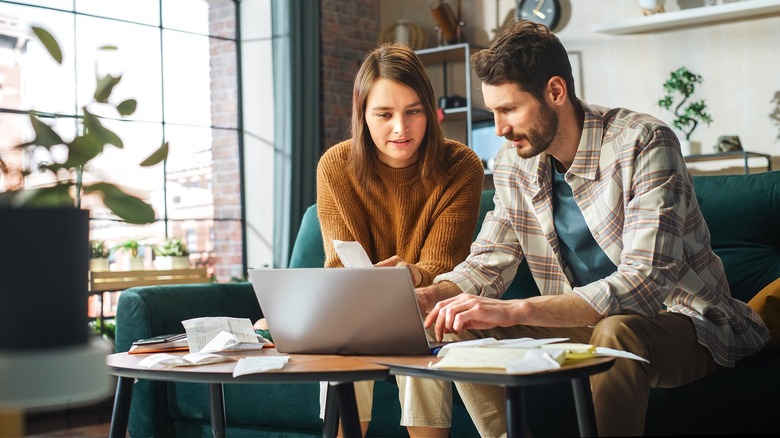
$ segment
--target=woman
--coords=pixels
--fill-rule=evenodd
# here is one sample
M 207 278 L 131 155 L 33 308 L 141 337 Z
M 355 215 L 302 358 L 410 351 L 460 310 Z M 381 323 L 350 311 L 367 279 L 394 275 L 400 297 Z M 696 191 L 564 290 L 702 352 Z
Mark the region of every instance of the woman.
M 484 172 L 481 162 L 474 152 L 463 144 L 444 138 L 437 117 L 434 92 L 424 67 L 411 49 L 401 44 L 385 44 L 373 50 L 363 62 L 357 74 L 353 87 L 352 138 L 332 147 L 322 157 L 317 168 L 317 208 L 323 236 L 327 267 L 343 266 L 333 246 L 333 240 L 360 242 L 375 266 L 407 266 L 415 287 L 430 285 L 436 275 L 447 272 L 467 256 L 477 220 Z M 402 414 L 401 425 L 407 426 L 410 436 L 448 436 L 451 418 L 451 388 L 449 383 L 424 379 L 398 377 Z M 365 435 L 371 416 L 373 382 L 360 382 L 355 385 L 362 428 Z M 434 306 L 436 300 L 418 295 L 421 309 L 426 311 Z

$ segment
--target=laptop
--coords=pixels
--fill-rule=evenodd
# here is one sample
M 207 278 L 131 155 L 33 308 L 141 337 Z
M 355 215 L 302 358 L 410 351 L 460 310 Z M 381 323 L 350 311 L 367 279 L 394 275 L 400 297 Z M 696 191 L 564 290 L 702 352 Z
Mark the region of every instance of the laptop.
M 305 268 L 283 269 L 249 269 L 249 276 L 278 352 L 286 353 L 357 355 L 430 355 L 439 344 L 430 344 L 426 336 L 422 317 L 407 267 L 367 267 L 363 268 Z

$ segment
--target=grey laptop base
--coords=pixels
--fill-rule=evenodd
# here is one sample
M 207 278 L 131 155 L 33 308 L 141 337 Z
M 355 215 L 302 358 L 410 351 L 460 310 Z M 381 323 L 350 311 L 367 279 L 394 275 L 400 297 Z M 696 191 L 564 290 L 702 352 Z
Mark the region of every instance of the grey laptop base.
M 424 330 L 422 318 L 408 271 L 405 267 L 250 269 L 249 276 L 278 352 L 288 353 L 362 355 L 428 355 L 436 345 L 429 344 Z

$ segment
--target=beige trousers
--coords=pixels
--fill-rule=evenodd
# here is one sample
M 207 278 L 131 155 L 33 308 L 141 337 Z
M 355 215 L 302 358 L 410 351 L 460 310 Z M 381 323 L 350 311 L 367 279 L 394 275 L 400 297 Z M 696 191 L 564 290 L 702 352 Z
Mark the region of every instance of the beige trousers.
M 452 397 L 452 387 L 451 382 L 402 376 L 396 376 L 399 392 L 399 399 L 401 407 L 401 418 L 400 425 L 405 426 L 425 426 L 441 428 L 447 428 L 451 427 Z M 354 383 L 359 418 L 361 422 L 370 422 L 372 417 L 373 395 L 373 381 L 359 381 Z M 324 418 L 324 412 L 327 390 L 327 382 L 321 382 L 320 391 L 320 418 Z
M 648 359 L 650 363 L 618 358 L 609 371 L 592 376 L 590 380 L 594 403 L 597 428 L 600 436 L 637 436 L 643 434 L 650 388 L 656 387 L 673 388 L 692 382 L 715 371 L 717 366 L 708 350 L 697 342 L 694 325 L 688 316 L 664 312 L 653 318 L 634 315 L 617 315 L 604 318 L 593 328 L 557 328 L 518 326 L 479 331 L 470 331 L 459 336 L 461 340 L 488 337 L 500 339 L 527 337 L 538 338 L 567 337 L 571 342 L 586 343 L 631 352 Z M 497 437 L 506 435 L 505 393 L 502 387 L 456 382 L 456 386 L 481 436 Z

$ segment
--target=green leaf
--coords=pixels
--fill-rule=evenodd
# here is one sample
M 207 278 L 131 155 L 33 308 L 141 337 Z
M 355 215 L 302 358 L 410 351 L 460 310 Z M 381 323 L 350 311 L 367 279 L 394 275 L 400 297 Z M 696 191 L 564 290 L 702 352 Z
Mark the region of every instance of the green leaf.
M 29 114 L 30 116 L 31 124 L 36 135 L 35 141 L 30 142 L 30 144 L 40 145 L 48 149 L 52 146 L 64 143 L 61 137 L 48 125 L 39 120 L 32 110 Z
M 111 144 L 119 148 L 123 148 L 123 142 L 119 136 L 112 131 L 102 125 L 99 118 L 85 109 L 84 112 L 84 122 L 85 132 L 84 136 L 91 136 L 103 142 L 103 144 Z
M 86 135 L 82 135 L 67 144 L 68 148 L 68 157 L 65 163 L 63 163 L 63 167 L 70 168 L 84 165 L 103 151 L 105 143 L 95 136 Z
M 168 142 L 164 142 L 161 146 L 146 159 L 140 163 L 140 166 L 145 167 L 149 167 L 157 164 L 167 159 L 169 151 Z
M 107 73 L 103 78 L 98 80 L 97 86 L 94 94 L 94 98 L 96 102 L 103 103 L 107 103 L 109 97 L 110 97 L 114 87 L 119 83 L 122 75 L 115 77 Z
M 119 114 L 124 117 L 132 114 L 135 112 L 137 105 L 137 101 L 134 99 L 127 99 L 120 103 L 116 108 Z
M 73 182 L 60 182 L 53 186 L 33 189 L 27 189 L 19 192 L 14 201 L 15 207 L 25 207 L 29 208 L 40 207 L 53 207 L 74 206 L 74 201 L 69 190 L 73 186 Z
M 58 64 L 62 65 L 62 52 L 59 45 L 54 37 L 46 30 L 40 27 L 32 26 L 32 30 L 36 36 L 52 57 Z
M 106 45 L 98 47 L 98 50 L 109 51 L 114 51 L 118 50 L 118 47 L 114 45 Z
M 151 205 L 136 197 L 123 192 L 120 188 L 115 185 L 108 183 L 97 183 L 84 187 L 85 193 L 96 193 L 100 194 L 105 205 L 109 209 L 116 215 L 129 223 L 136 224 L 144 224 L 154 222 L 154 211 Z

